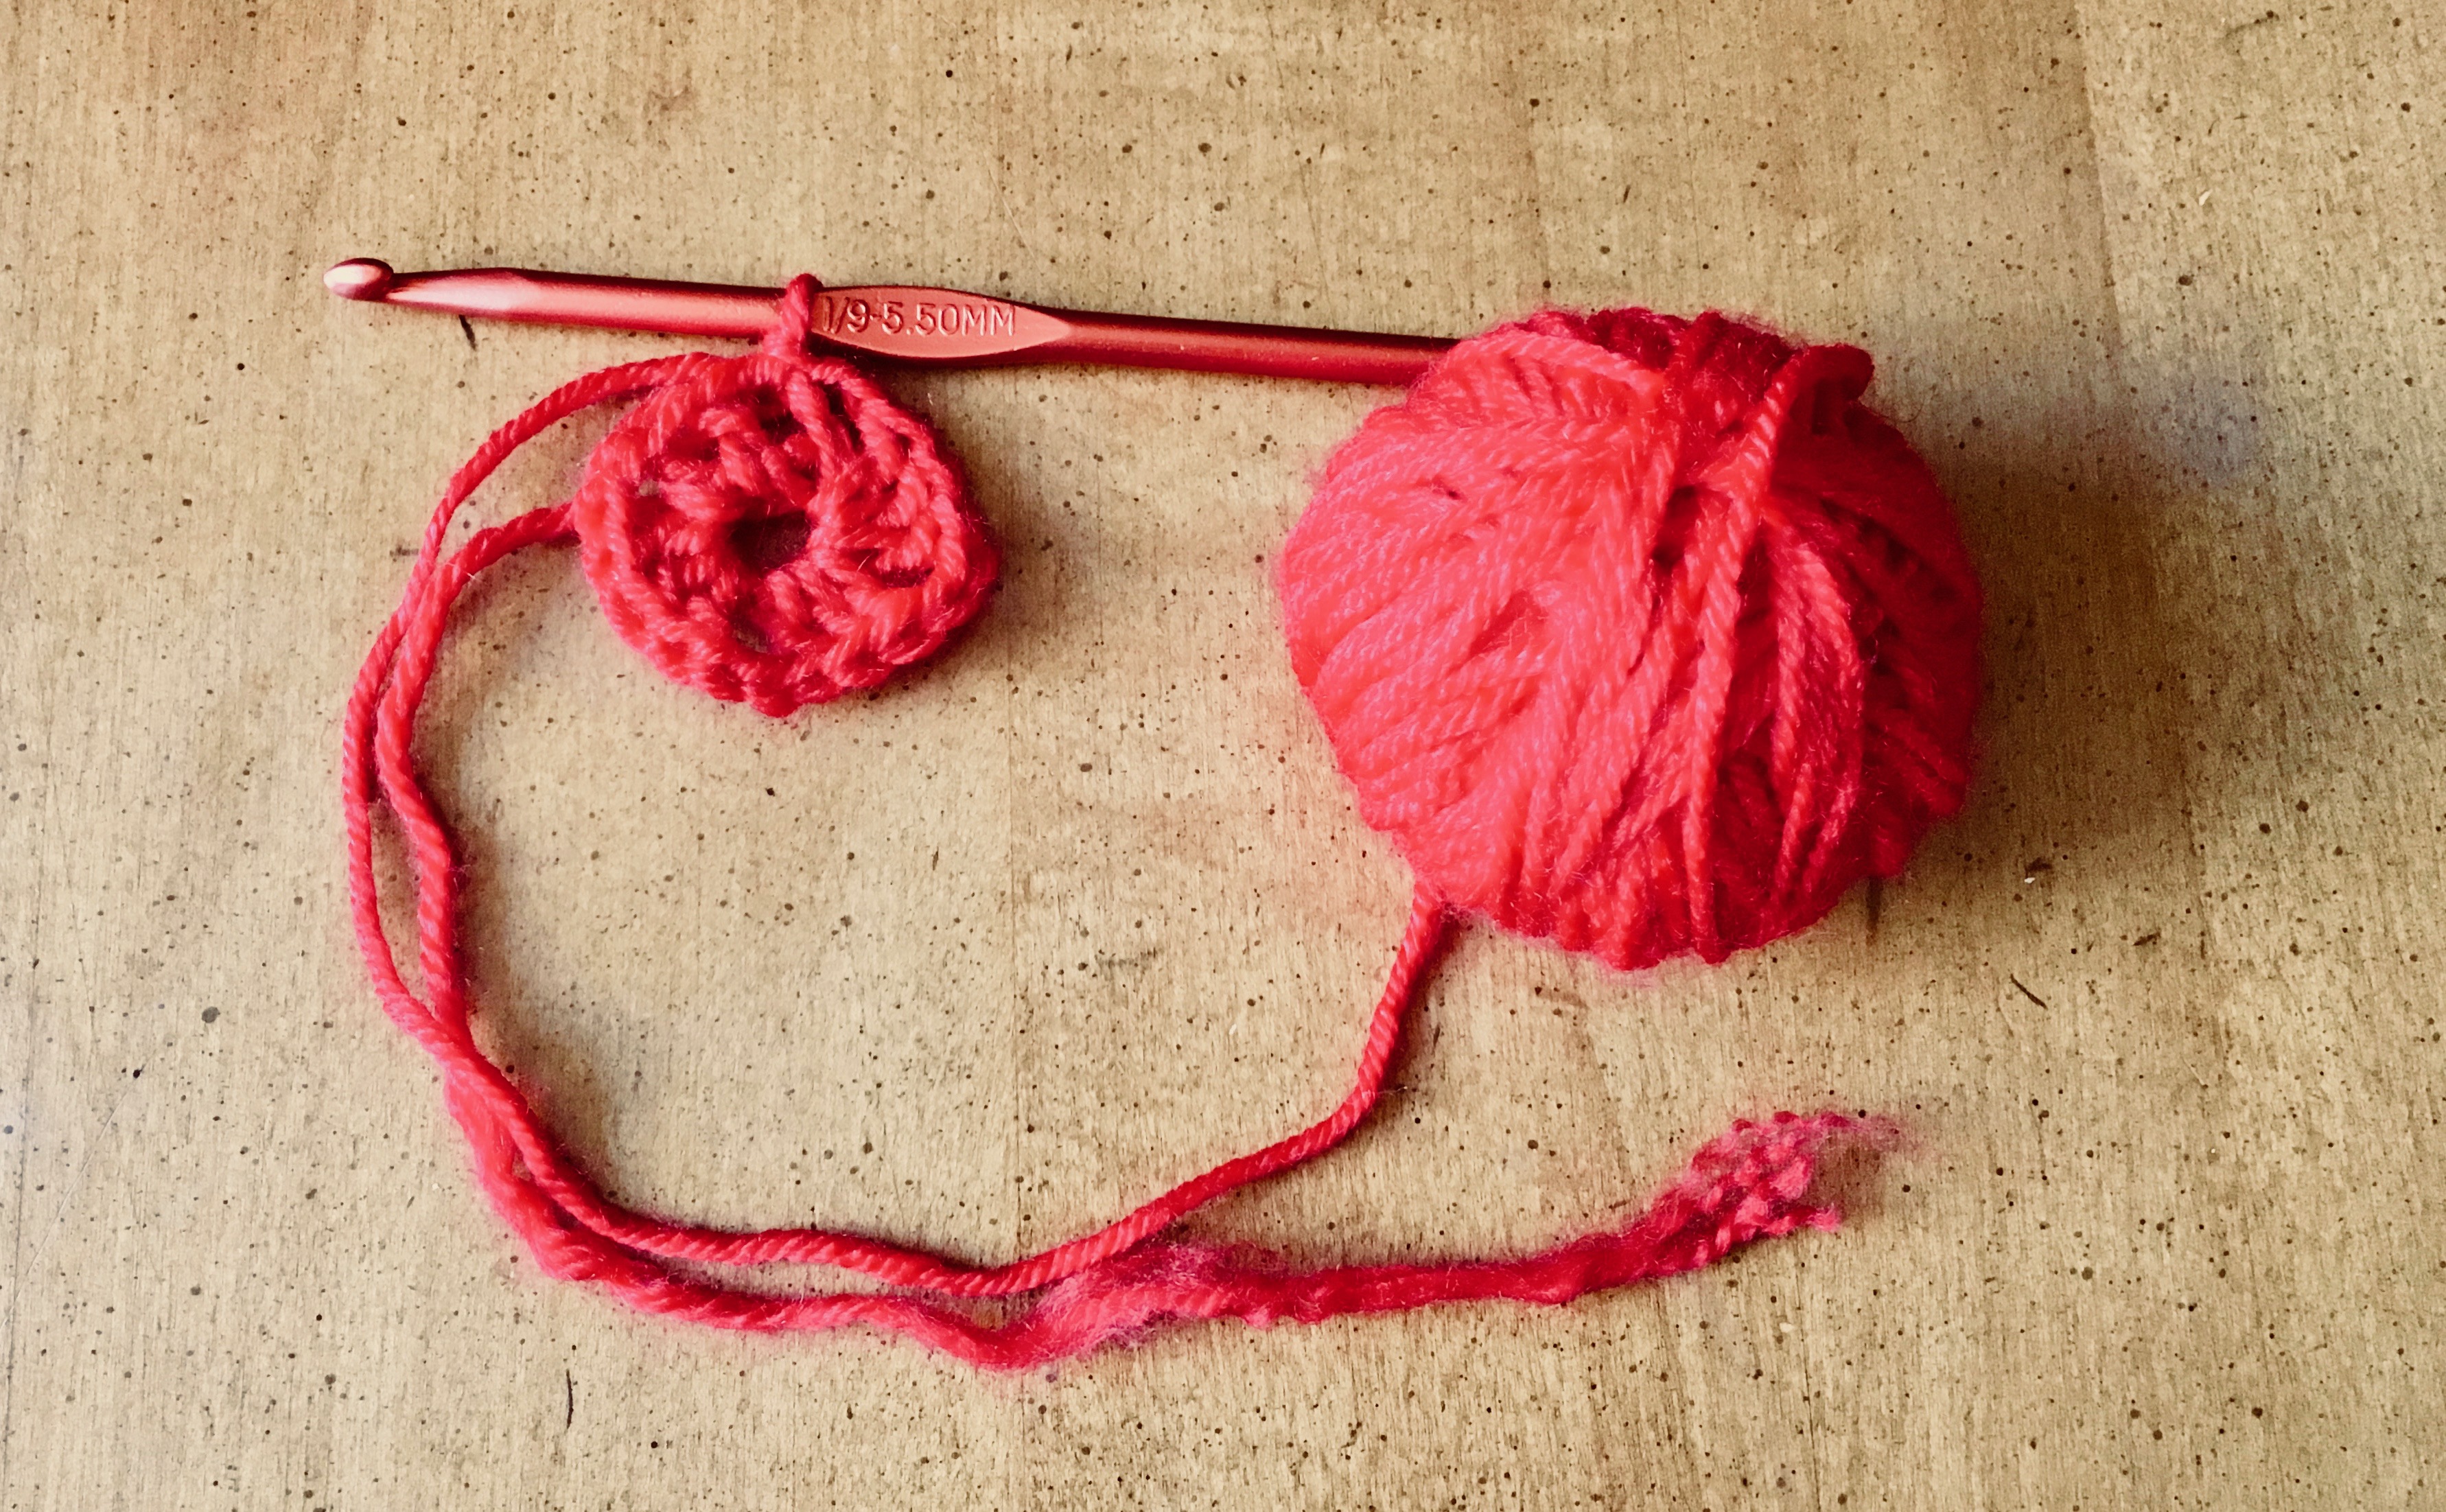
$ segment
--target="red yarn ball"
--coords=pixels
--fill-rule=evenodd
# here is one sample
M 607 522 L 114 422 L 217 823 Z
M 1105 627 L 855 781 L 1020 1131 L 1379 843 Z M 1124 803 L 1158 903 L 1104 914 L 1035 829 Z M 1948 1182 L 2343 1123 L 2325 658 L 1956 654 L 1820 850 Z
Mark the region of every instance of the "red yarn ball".
M 741 357 L 687 356 L 597 445 L 571 507 L 584 570 L 617 633 L 673 679 L 777 716 L 875 684 L 934 652 L 985 604 L 997 577 L 999 556 L 930 428 L 845 362 L 807 357 L 803 350 L 812 280 L 800 279 L 785 293 L 779 325 L 761 352 Z
M 1889 425 L 1857 402 L 1872 372 L 1867 354 L 1845 346 L 1797 349 L 1768 331 L 1711 313 L 1691 321 L 1629 309 L 1585 316 L 1551 311 L 1462 343 L 1335 452 L 1279 560 L 1290 659 L 1371 824 L 1392 836 L 1421 879 L 1454 906 L 1630 970 L 1690 952 L 1714 961 L 1815 923 L 1857 879 L 1898 873 L 1926 831 L 1963 803 L 1979 687 L 1980 595 L 1950 510 L 1925 463 Z

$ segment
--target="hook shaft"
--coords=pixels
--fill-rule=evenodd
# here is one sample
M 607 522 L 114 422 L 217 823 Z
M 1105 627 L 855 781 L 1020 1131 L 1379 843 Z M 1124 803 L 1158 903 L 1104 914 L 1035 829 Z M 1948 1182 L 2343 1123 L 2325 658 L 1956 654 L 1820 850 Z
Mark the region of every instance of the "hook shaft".
M 1025 364 L 1090 364 L 1406 386 L 1452 344 L 1447 339 L 1044 309 L 983 294 L 915 286 L 863 286 L 822 290 L 817 296 L 810 337 L 825 346 L 913 365 L 958 367 Z M 542 272 L 503 268 L 399 274 L 376 259 L 352 259 L 333 266 L 323 277 L 328 290 L 339 297 L 514 321 L 754 339 L 771 325 L 781 290 Z

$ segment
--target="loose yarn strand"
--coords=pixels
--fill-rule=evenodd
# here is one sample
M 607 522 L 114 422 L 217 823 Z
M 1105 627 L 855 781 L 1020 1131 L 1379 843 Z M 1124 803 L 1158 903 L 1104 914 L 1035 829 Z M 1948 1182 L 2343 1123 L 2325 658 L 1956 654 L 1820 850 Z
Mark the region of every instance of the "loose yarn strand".
M 1329 1114 L 1295 1133 L 1187 1180 L 1101 1228 L 1006 1263 L 983 1265 L 849 1232 L 804 1226 L 736 1231 L 668 1221 L 610 1200 L 544 1127 L 526 1096 L 477 1044 L 457 933 L 461 879 L 452 835 L 416 768 L 415 726 L 458 598 L 482 571 L 525 547 L 575 540 L 614 627 L 677 679 L 778 714 L 874 682 L 930 652 L 984 601 L 996 559 L 926 428 L 853 371 L 802 351 L 812 280 L 794 282 L 773 336 L 751 357 L 676 356 L 606 369 L 558 388 L 489 437 L 444 489 L 397 608 L 378 633 L 345 708 L 341 772 L 352 922 L 376 993 L 387 1015 L 436 1061 L 481 1188 L 549 1274 L 598 1284 L 639 1309 L 736 1330 L 877 1327 L 988 1368 L 1021 1369 L 1081 1354 L 1169 1319 L 1237 1317 L 1255 1326 L 1497 1296 L 1544 1303 L 1706 1265 L 1739 1243 L 1838 1221 L 1807 1189 L 1831 1141 L 1883 1138 L 1881 1125 L 1834 1113 L 1734 1125 L 1629 1224 L 1514 1260 L 1296 1269 L 1251 1250 L 1162 1238 L 1163 1230 L 1214 1200 L 1312 1159 L 1340 1144 L 1375 1106 L 1421 980 L 1448 934 L 1454 907 L 1424 873 L 1342 1101 Z M 446 547 L 457 513 L 507 456 L 543 430 L 594 405 L 630 400 L 573 501 L 533 510 Z M 386 927 L 375 862 L 375 812 L 392 816 L 409 867 L 419 993 L 403 972 Z M 722 1282 L 701 1269 L 814 1264 L 869 1276 L 899 1291 L 779 1295 Z M 807 520 L 805 559 L 761 575 L 741 562 L 732 533 L 795 512 Z M 1730 577 L 1743 546 L 1668 591 L 1706 605 L 1704 639 L 1719 662 L 1731 653 Z M 1625 689 L 1669 725 L 1694 692 L 1641 664 Z M 1701 677 L 1695 696 L 1721 707 L 1733 682 L 1728 661 Z M 1673 467 L 1624 475 L 1625 487 L 1661 494 Z M 1788 835 L 1773 870 L 1786 885 L 1801 855 Z M 1451 726 L 1413 748 L 1429 755 L 1461 735 Z M 1709 802 L 1702 795 L 1682 812 L 1686 839 Z M 1712 940 L 1704 903 L 1684 926 Z
M 433 672 L 449 609 L 477 574 L 522 546 L 568 539 L 567 505 L 537 509 L 478 534 L 446 559 L 438 551 L 449 522 L 465 499 L 517 444 L 586 406 L 634 391 L 620 384 L 581 382 L 556 392 L 497 435 L 445 493 L 402 605 L 378 638 L 345 716 L 343 782 L 353 917 L 361 948 L 389 1015 L 443 1063 L 462 1125 L 480 1122 L 505 1137 L 536 1189 L 562 1215 L 621 1245 L 661 1257 L 721 1265 L 820 1264 L 856 1271 L 888 1282 L 970 1297 L 1037 1290 L 1130 1247 L 1216 1197 L 1311 1158 L 1344 1140 L 1374 1105 L 1419 978 L 1446 931 L 1444 908 L 1431 894 L 1420 889 L 1387 983 L 1370 1022 L 1351 1090 L 1332 1114 L 1305 1130 L 1183 1183 L 1102 1230 L 1005 1266 L 977 1267 L 850 1235 L 805 1227 L 742 1233 L 669 1224 L 611 1203 L 564 1159 L 522 1096 L 477 1048 L 468 1028 L 466 994 L 456 954 L 457 870 L 448 831 L 416 773 L 410 750 L 417 713 Z M 419 998 L 399 973 L 382 917 L 372 848 L 372 801 L 376 791 L 403 828 L 415 888 L 418 960 L 431 1001 Z

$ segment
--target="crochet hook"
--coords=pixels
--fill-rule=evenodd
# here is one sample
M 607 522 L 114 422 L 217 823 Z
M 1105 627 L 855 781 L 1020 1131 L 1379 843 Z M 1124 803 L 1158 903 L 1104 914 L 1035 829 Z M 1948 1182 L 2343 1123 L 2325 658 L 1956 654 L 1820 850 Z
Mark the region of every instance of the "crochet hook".
M 825 288 L 817 294 L 810 336 L 831 348 L 924 367 L 1086 363 L 1405 387 L 1452 344 L 1447 339 L 1046 309 L 971 293 L 911 285 Z M 771 325 L 781 290 L 496 268 L 398 274 L 382 261 L 360 257 L 336 264 L 323 276 L 327 290 L 340 297 L 514 321 L 754 339 Z

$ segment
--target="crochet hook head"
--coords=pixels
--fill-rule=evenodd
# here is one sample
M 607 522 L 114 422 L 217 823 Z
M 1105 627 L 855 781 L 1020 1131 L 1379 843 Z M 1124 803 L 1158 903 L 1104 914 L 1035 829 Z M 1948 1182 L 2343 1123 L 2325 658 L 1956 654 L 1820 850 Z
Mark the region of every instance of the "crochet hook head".
M 906 363 L 944 367 L 1067 362 L 1405 386 L 1451 345 L 1445 339 L 1050 310 L 976 293 L 910 286 L 862 286 L 821 290 L 816 298 L 810 337 L 824 346 Z M 774 319 L 781 290 L 505 269 L 399 274 L 376 259 L 350 259 L 326 272 L 325 287 L 339 297 L 507 320 L 749 339 L 760 338 Z

